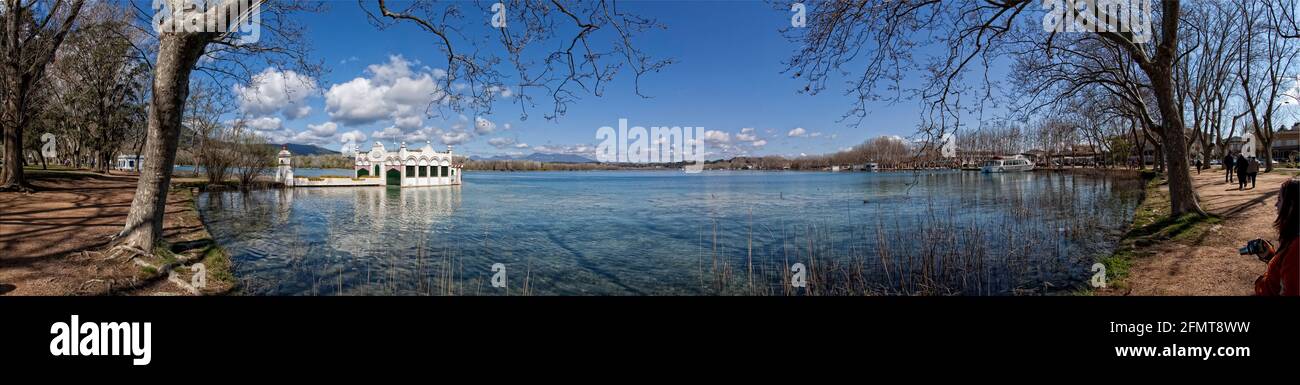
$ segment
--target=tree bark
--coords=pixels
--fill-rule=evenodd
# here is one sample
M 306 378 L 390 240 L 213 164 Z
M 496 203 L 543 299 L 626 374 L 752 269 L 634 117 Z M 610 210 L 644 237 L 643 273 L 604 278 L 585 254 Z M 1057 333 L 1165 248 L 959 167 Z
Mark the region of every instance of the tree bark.
M 4 168 L 0 175 L 0 191 L 29 190 L 25 177 L 23 167 L 23 133 L 26 123 L 24 99 L 27 92 L 24 88 L 22 60 L 24 46 L 20 42 L 21 21 L 23 17 L 23 7 L 16 7 L 5 20 L 4 31 L 7 48 L 4 63 L 6 75 L 4 76 L 5 86 L 8 90 L 5 94 L 0 122 L 3 127 L 4 145 Z
M 1161 128 L 1164 142 L 1161 148 L 1164 154 L 1171 205 L 1171 217 L 1177 217 L 1189 213 L 1204 214 L 1196 199 L 1191 179 L 1182 119 L 1173 94 L 1174 85 L 1167 66 L 1164 67 L 1157 65 L 1149 73 L 1162 120 Z
M 1204 214 L 1198 204 L 1191 180 L 1182 113 L 1175 94 L 1176 85 L 1173 79 L 1173 64 L 1177 55 L 1180 2 L 1175 0 L 1161 2 L 1162 12 L 1161 39 L 1154 60 L 1139 65 L 1149 77 L 1161 116 L 1160 130 L 1162 138 L 1161 148 L 1164 152 L 1165 170 L 1167 177 L 1171 206 L 1170 217 L 1176 217 L 1189 213 Z
M 185 102 L 188 96 L 191 71 L 211 38 L 203 33 L 165 33 L 160 36 L 160 44 L 155 67 L 155 75 L 152 87 L 153 96 L 147 118 L 147 131 L 142 163 L 136 191 L 123 231 L 119 235 L 123 245 L 149 251 L 161 240 L 165 209 L 182 123 Z

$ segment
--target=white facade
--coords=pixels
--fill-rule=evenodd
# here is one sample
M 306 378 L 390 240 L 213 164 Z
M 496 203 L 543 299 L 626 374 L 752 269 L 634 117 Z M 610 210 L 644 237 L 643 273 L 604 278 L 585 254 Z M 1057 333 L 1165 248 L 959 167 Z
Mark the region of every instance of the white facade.
M 435 151 L 428 142 L 422 149 L 408 149 L 403 141 L 397 151 L 389 152 L 380 142 L 376 142 L 369 152 L 356 152 L 354 172 L 356 177 L 376 176 L 384 179 L 386 184 L 406 187 L 456 185 L 461 184 L 461 164 L 455 162 L 450 145 L 446 151 Z
M 129 171 L 136 171 L 140 169 L 143 158 L 139 155 L 119 155 L 115 161 L 114 168 L 118 170 Z

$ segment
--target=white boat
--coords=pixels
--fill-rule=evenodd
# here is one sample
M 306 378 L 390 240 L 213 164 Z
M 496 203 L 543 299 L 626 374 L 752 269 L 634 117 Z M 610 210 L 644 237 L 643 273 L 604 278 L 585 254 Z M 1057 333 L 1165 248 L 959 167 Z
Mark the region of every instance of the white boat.
M 986 162 L 982 167 L 982 172 L 987 173 L 998 173 L 1011 172 L 1032 171 L 1034 168 L 1034 163 L 1020 156 L 1008 159 L 996 159 Z

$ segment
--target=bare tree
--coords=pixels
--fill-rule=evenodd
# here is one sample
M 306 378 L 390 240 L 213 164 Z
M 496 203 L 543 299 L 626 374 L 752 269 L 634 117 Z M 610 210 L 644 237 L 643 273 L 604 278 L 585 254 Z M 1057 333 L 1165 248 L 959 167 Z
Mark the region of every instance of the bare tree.
M 233 124 L 233 146 L 235 150 L 235 165 L 236 175 L 239 180 L 241 190 L 251 188 L 257 177 L 269 169 L 275 162 L 277 151 L 265 138 L 248 128 L 245 124 L 240 121 Z
M 1261 3 L 1243 0 L 1239 7 L 1243 18 L 1250 21 L 1245 23 L 1245 45 L 1238 75 L 1250 121 L 1250 127 L 1264 154 L 1265 172 L 1273 170 L 1272 153 L 1274 118 L 1286 88 L 1297 85 L 1294 72 L 1296 59 L 1300 53 L 1300 47 L 1294 40 L 1285 38 L 1279 28 L 1282 23 L 1282 16 L 1272 1 Z
M 964 111 L 963 96 L 974 94 L 975 107 L 992 98 L 992 84 L 987 75 L 987 68 L 995 57 L 1034 42 L 1047 42 L 1048 50 L 1028 53 L 1050 57 L 1057 55 L 1077 55 L 1074 38 L 1055 43 L 1065 33 L 1050 33 L 1039 30 L 1026 34 L 1012 33 L 1017 17 L 1042 2 L 1026 0 L 986 1 L 982 0 L 918 1 L 858 0 L 806 2 L 808 27 L 788 29 L 787 34 L 803 46 L 789 61 L 789 73 L 808 80 L 805 90 L 815 92 L 823 89 L 834 71 L 844 71 L 843 66 L 858 62 L 859 54 L 866 52 L 866 67 L 851 85 L 850 93 L 857 96 L 857 102 L 847 116 L 865 117 L 867 102 L 914 97 L 922 102 L 922 134 L 928 138 L 937 138 L 960 127 Z M 1180 0 L 1163 1 L 1151 17 L 1154 25 L 1149 42 L 1134 33 L 1138 28 L 1090 32 L 1118 49 L 1123 62 L 1139 70 L 1146 80 L 1159 114 L 1158 130 L 1170 192 L 1171 216 L 1189 213 L 1203 214 L 1192 188 L 1181 107 L 1177 103 L 1173 73 L 1178 56 Z M 935 36 L 935 43 L 945 51 L 937 60 L 920 64 L 908 54 L 930 36 Z M 902 77 L 918 70 L 925 74 L 921 85 L 905 95 L 900 85 Z M 1124 24 L 1129 20 L 1107 14 L 1105 9 L 1094 9 L 1092 16 L 1108 18 Z M 970 75 L 983 76 L 983 87 L 975 88 L 965 80 Z M 1063 14 L 1073 20 L 1082 13 L 1068 6 Z M 1041 27 L 1041 22 L 1034 20 L 1026 25 Z
M 236 144 L 238 129 L 222 121 L 223 117 L 234 110 L 228 94 L 216 89 L 216 86 L 205 82 L 197 82 L 192 84 L 187 100 L 184 120 L 185 126 L 194 132 L 193 152 L 196 158 L 196 164 L 201 167 L 210 185 L 219 185 L 224 183 L 232 167 L 237 167 L 239 149 Z
M 65 126 L 62 137 L 67 141 L 76 141 L 78 150 L 85 149 L 93 152 L 95 169 L 106 173 L 114 163 L 114 158 L 132 136 L 131 132 L 143 125 L 144 102 L 147 92 L 147 64 L 133 52 L 130 27 L 122 9 L 103 3 L 95 3 L 82 12 L 78 29 L 70 35 L 56 58 L 48 84 L 49 91 L 58 103 L 44 106 L 51 111 L 49 119 L 54 127 Z
M 0 71 L 0 80 L 4 85 L 3 104 L 0 108 L 0 125 L 3 129 L 4 145 L 4 167 L 0 173 L 0 191 L 31 191 L 23 172 L 22 145 L 24 141 L 24 131 L 32 118 L 29 103 L 37 84 L 42 78 L 67 34 L 72 30 L 75 21 L 84 4 L 84 0 L 75 0 L 70 3 L 60 0 L 37 1 L 5 0 L 2 18 L 4 35 L 0 44 L 3 67 Z

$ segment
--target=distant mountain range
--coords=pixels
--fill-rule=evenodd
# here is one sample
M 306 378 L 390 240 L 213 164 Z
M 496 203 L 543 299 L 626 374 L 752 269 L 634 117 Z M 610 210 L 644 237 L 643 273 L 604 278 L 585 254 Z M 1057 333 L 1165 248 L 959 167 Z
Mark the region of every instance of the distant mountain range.
M 278 151 L 282 146 L 286 146 L 289 151 L 295 156 L 302 155 L 338 155 L 340 152 L 313 145 L 288 143 L 286 144 L 268 144 L 268 146 L 273 146 Z
M 578 155 L 568 154 L 542 153 L 533 153 L 526 156 L 515 156 L 499 155 L 488 157 L 470 156 L 471 160 L 499 161 L 504 160 L 521 160 L 542 162 L 549 163 L 599 163 L 589 158 Z

